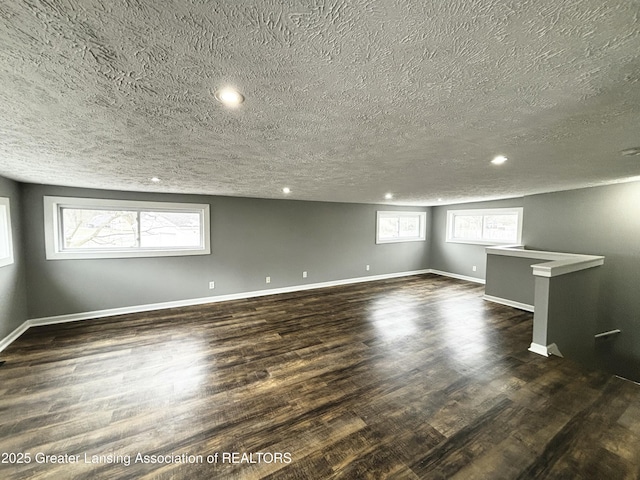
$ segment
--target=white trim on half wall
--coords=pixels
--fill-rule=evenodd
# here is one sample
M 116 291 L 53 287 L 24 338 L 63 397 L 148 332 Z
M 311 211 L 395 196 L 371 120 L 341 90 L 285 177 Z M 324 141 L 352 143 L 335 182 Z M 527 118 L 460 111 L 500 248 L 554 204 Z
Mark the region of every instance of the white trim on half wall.
M 500 304 L 508 306 L 530 312 L 534 313 L 534 306 L 527 304 L 507 299 L 484 294 L 483 299 L 491 302 Z
M 475 283 L 484 284 L 486 283 L 485 279 L 477 277 L 474 277 L 457 274 L 433 269 L 429 269 L 429 273 L 433 273 L 439 275 Z

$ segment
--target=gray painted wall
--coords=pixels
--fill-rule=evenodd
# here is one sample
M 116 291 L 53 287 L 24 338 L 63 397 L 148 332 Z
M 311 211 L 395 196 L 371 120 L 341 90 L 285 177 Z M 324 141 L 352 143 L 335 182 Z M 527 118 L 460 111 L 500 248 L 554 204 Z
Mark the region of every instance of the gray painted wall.
M 596 331 L 620 328 L 623 333 L 598 345 L 604 366 L 626 377 L 639 379 L 640 362 L 640 182 L 529 196 L 524 198 L 419 209 L 427 212 L 428 229 L 427 242 L 375 245 L 375 215 L 377 210 L 395 208 L 387 206 L 201 196 L 112 192 L 37 185 L 21 185 L 0 178 L 0 193 L 11 197 L 17 264 L 0 270 L 0 333 L 2 338 L 27 317 L 32 318 L 226 294 L 429 268 L 479 278 L 485 278 L 486 255 L 484 246 L 447 243 L 445 239 L 446 213 L 448 209 L 524 207 L 523 243 L 531 249 L 603 255 L 607 258 L 602 268 Z M 207 256 L 125 259 L 46 261 L 44 251 L 42 199 L 44 195 L 74 196 L 207 203 L 211 205 L 212 235 L 212 254 Z M 26 283 L 29 287 L 26 307 L 23 264 L 26 264 Z M 216 281 L 216 290 L 207 289 L 210 280 Z M 22 231 L 17 207 L 22 205 Z M 263 283 L 266 275 L 272 276 L 272 284 Z M 307 280 L 301 277 L 302 270 L 310 272 Z M 371 264 L 371 271 L 365 272 L 365 264 Z
M 548 262 L 543 260 L 509 256 L 494 255 L 487 255 L 487 264 L 485 294 L 496 297 L 521 303 L 531 306 L 534 306 L 535 288 L 535 278 L 532 273 L 531 265 Z
M 536 281 L 549 282 L 548 295 L 548 304 L 547 341 L 543 346 L 555 343 L 563 356 L 577 361 L 591 367 L 597 366 L 599 362 L 594 350 L 597 318 L 597 305 L 600 287 L 602 283 L 602 267 L 598 267 L 550 278 L 536 277 Z M 633 377 L 627 375 L 628 378 L 638 378 L 637 371 Z M 550 319 L 562 319 L 561 323 Z
M 26 226 L 27 278 L 29 289 L 29 317 L 33 318 L 204 297 L 422 269 L 429 268 L 428 241 L 375 245 L 376 210 L 407 210 L 426 211 L 428 225 L 430 221 L 430 209 L 368 205 L 185 195 L 153 194 L 90 190 L 38 185 L 24 185 L 24 206 L 30 220 Z M 208 203 L 211 209 L 211 255 L 199 256 L 83 260 L 45 260 L 43 221 L 43 199 L 45 195 L 128 199 L 137 200 Z M 209 290 L 208 281 L 215 281 L 216 289 Z M 271 276 L 271 284 L 265 284 L 265 276 Z M 302 272 L 306 270 L 309 278 L 303 279 Z M 368 263 L 371 271 L 364 270 Z
M 598 333 L 619 327 L 623 333 L 597 345 L 607 368 L 629 378 L 640 379 L 640 182 L 630 183 L 530 196 L 525 198 L 523 240 L 528 248 L 587 254 L 605 255 L 605 262 L 601 269 L 601 279 L 596 326 Z
M 448 209 L 489 208 L 520 206 L 524 207 L 523 242 L 528 249 L 600 255 L 606 256 L 600 275 L 601 280 L 595 324 L 595 331 L 600 332 L 621 328 L 622 334 L 595 343 L 599 365 L 625 377 L 640 381 L 640 182 L 622 184 L 535 195 L 517 199 L 450 206 L 434 207 L 432 213 L 432 242 L 430 246 L 431 268 L 464 275 L 475 276 L 470 269 L 471 264 L 483 265 L 476 275 L 482 278 L 486 276 L 484 246 L 445 243 L 446 213 Z M 528 285 L 522 284 L 516 287 L 528 290 L 510 293 L 523 298 L 531 293 Z
M 433 207 L 432 212 L 432 240 L 430 246 L 431 269 L 482 279 L 486 278 L 486 259 L 485 246 L 479 245 L 446 242 L 446 222 L 448 210 L 461 210 L 487 208 L 497 208 L 522 207 L 523 198 L 510 199 L 488 202 L 481 202 Z M 478 267 L 476 273 L 471 269 L 474 265 Z M 526 222 L 526 211 L 524 217 Z
M 0 177 L 0 197 L 9 197 L 10 201 L 13 246 L 15 263 L 0 268 L 0 341 L 27 320 L 27 306 L 24 260 L 21 206 L 21 189 L 19 184 L 10 180 Z

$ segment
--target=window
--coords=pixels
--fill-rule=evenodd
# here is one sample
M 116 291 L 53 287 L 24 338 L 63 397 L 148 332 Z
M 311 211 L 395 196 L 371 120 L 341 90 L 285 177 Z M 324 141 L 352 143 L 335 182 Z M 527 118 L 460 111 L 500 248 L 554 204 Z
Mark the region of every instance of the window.
M 12 240 L 11 220 L 10 211 L 10 203 L 9 198 L 2 197 L 0 200 L 0 267 L 6 266 L 14 263 Z
M 376 243 L 387 243 L 417 241 L 424 241 L 426 238 L 426 212 L 420 212 L 382 211 L 377 211 L 377 228 Z
M 191 204 L 60 197 L 44 197 L 45 215 L 45 239 L 47 259 L 111 258 L 192 255 L 210 254 L 209 225 L 209 204 Z
M 452 210 L 447 211 L 447 242 L 472 243 L 487 245 L 508 244 L 519 244 L 521 240 L 523 208 L 501 208 L 499 209 Z

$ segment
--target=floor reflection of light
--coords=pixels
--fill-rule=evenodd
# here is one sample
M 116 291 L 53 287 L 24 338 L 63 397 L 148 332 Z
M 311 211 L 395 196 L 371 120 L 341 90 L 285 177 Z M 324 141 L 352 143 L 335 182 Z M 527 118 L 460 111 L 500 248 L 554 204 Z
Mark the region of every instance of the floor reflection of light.
M 202 362 L 206 356 L 203 343 L 198 339 L 187 339 L 171 340 L 153 347 L 147 351 L 138 352 L 138 365 L 132 368 L 127 376 L 136 381 L 138 391 L 145 391 L 147 395 L 156 395 L 160 396 L 169 394 L 177 397 L 192 395 L 206 382 L 206 376 L 211 368 L 210 364 Z
M 489 348 L 486 330 L 487 327 L 483 311 L 476 308 L 466 307 L 465 306 L 457 307 L 454 302 L 450 303 L 447 303 L 437 306 L 438 312 L 438 317 L 442 320 L 443 334 L 443 339 L 445 346 L 455 354 L 457 359 L 462 360 L 480 361 L 486 359 L 486 355 Z
M 394 340 L 416 334 L 419 330 L 415 322 L 419 315 L 418 302 L 408 295 L 391 293 L 381 298 L 376 299 L 370 307 L 368 319 L 380 337 L 385 340 Z

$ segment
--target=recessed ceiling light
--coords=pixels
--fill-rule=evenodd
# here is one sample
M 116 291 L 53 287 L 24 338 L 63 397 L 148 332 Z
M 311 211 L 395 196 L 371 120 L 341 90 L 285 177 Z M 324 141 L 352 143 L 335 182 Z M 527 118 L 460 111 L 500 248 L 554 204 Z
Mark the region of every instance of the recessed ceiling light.
M 640 156 L 640 147 L 632 147 L 634 148 L 629 148 L 621 151 L 621 154 L 624 156 Z
M 495 165 L 499 165 L 504 163 L 508 160 L 507 157 L 506 157 L 502 155 L 497 155 L 492 161 L 491 159 L 491 163 Z
M 393 194 L 392 193 L 388 193 L 386 194 L 385 195 L 385 199 L 389 200 L 393 198 Z
M 284 194 L 290 194 L 291 192 L 290 188 L 288 187 L 284 187 L 282 190 Z
M 149 180 L 154 183 L 159 183 L 161 180 L 157 177 L 153 177 Z
M 239 105 L 244 101 L 244 97 L 236 90 L 232 88 L 224 88 L 215 92 L 215 98 L 222 103 L 227 106 L 233 107 Z

